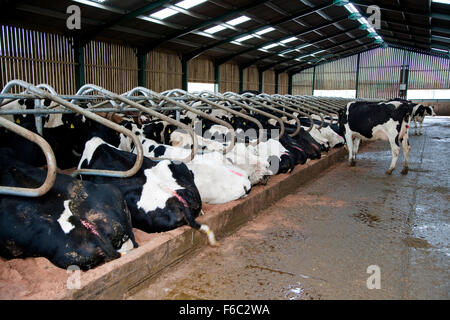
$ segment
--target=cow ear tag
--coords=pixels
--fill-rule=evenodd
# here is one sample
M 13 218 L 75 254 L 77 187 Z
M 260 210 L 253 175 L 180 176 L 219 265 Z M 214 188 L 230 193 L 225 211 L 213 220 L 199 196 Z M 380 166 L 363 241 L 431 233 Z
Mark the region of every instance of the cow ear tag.
M 169 135 L 171 133 L 171 129 L 169 127 L 168 131 Z
M 71 122 L 70 127 L 72 129 L 74 129 L 75 128 L 73 124 Z
M 18 124 L 22 123 L 20 122 L 20 118 L 17 118 L 16 121 L 17 125 Z

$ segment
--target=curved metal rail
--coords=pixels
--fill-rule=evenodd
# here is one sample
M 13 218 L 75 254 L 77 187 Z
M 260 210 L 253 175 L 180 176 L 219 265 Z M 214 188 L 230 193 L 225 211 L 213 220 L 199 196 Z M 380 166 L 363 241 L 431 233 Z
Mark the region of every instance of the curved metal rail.
M 57 169 L 56 160 L 53 151 L 47 141 L 37 134 L 18 125 L 4 118 L 0 117 L 0 125 L 13 132 L 38 145 L 44 153 L 47 164 L 47 172 L 46 179 L 40 187 L 36 188 L 9 187 L 5 186 L 0 186 L 0 194 L 7 195 L 30 197 L 38 197 L 47 193 L 53 186 L 56 179 Z
M 216 102 L 211 101 L 204 96 L 213 97 L 217 99 L 222 99 L 221 95 L 208 91 L 202 91 L 195 94 L 189 93 L 183 90 L 179 90 L 182 92 L 185 92 L 187 97 L 189 97 L 194 100 L 199 101 L 214 108 L 220 109 L 225 111 L 236 116 L 247 120 L 254 123 L 258 126 L 259 132 L 260 133 L 255 142 L 251 142 L 251 144 L 259 144 L 262 138 L 264 133 L 264 129 L 261 123 L 256 119 L 248 115 L 225 106 L 220 104 Z
M 94 113 L 88 111 L 57 96 L 21 80 L 13 80 L 8 82 L 2 91 L 2 93 L 6 92 L 14 86 L 19 86 L 25 88 L 27 93 L 28 91 L 41 99 L 46 98 L 77 113 L 83 114 L 86 117 L 102 124 L 131 138 L 136 144 L 138 151 L 135 163 L 132 168 L 126 171 L 103 170 L 87 169 L 80 169 L 73 172 L 72 176 L 75 176 L 79 174 L 92 175 L 99 175 L 113 177 L 127 177 L 132 176 L 137 173 L 141 166 L 143 161 L 143 157 L 142 146 L 139 140 L 131 131 Z
M 271 96 L 265 94 L 261 94 L 257 96 L 255 94 L 248 92 L 245 93 L 240 95 L 244 100 L 253 104 L 256 104 L 262 107 L 267 108 L 273 111 L 284 115 L 295 120 L 296 124 L 296 130 L 292 133 L 288 135 L 293 136 L 291 137 L 295 136 L 300 132 L 301 126 L 300 120 L 295 116 L 283 110 L 278 109 L 273 106 L 273 102 L 269 99 L 266 98 Z M 261 100 L 271 104 L 270 106 L 263 103 L 258 100 Z
M 262 115 L 266 117 L 274 120 L 278 122 L 280 126 L 280 129 L 279 138 L 283 137 L 285 130 L 284 121 L 280 118 L 264 111 L 260 110 L 259 109 L 238 101 L 235 99 L 243 98 L 239 94 L 232 92 L 224 92 L 226 93 L 222 94 L 223 98 L 230 102 L 248 110 L 250 110 L 254 112 Z M 231 96 L 236 98 L 234 99 L 228 98 Z
M 229 145 L 221 151 L 225 154 L 229 152 L 234 148 L 236 141 L 236 134 L 234 128 L 227 122 L 223 120 L 217 118 L 199 110 L 184 103 L 179 102 L 172 99 L 169 100 L 174 101 L 170 103 L 191 112 L 225 127 L 230 131 L 232 138 Z M 176 89 L 165 91 L 160 94 L 165 98 L 169 98 L 172 96 L 178 96 L 187 94 L 184 90 Z M 168 100 L 164 99 L 166 102 L 170 102 Z

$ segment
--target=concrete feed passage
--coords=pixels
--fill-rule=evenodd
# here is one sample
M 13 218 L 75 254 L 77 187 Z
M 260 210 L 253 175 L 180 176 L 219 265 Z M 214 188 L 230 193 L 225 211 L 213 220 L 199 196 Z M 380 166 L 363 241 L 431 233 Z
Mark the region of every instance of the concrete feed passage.
M 449 299 L 450 226 L 449 201 L 450 118 L 435 117 L 424 120 L 424 136 L 410 136 L 411 150 L 410 171 L 407 176 L 400 175 L 403 159 L 402 155 L 392 176 L 384 175 L 391 158 L 388 142 L 378 141 L 363 147 L 357 157 L 356 167 L 350 167 L 344 162 L 334 166 L 266 210 L 231 236 L 219 240 L 219 248 L 203 248 L 171 268 L 164 271 L 145 288 L 129 298 L 134 299 Z M 367 279 L 377 275 L 366 271 L 370 265 L 380 269 L 380 289 L 367 289 Z

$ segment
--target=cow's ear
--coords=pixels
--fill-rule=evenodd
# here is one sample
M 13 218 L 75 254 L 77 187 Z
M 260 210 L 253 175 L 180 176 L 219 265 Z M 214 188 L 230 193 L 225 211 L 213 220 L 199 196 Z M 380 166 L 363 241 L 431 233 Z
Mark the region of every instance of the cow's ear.
M 18 102 L 20 105 L 24 105 L 25 101 L 24 99 L 19 99 Z

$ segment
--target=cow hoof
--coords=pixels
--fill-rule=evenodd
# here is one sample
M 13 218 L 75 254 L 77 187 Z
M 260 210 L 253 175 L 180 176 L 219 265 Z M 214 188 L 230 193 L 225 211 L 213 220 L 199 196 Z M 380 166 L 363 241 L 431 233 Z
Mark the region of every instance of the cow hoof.
M 404 167 L 401 172 L 402 175 L 404 175 L 408 174 L 408 167 Z
M 390 169 L 385 172 L 387 175 L 391 175 L 393 171 L 393 169 Z
M 356 165 L 356 161 L 355 160 L 351 160 L 349 163 L 349 166 L 353 166 L 352 167 Z

